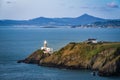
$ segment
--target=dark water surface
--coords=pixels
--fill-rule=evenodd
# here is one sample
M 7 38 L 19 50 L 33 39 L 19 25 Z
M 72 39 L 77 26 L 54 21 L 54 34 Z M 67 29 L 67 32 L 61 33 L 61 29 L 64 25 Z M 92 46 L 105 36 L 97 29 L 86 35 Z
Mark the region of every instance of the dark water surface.
M 78 42 L 83 41 L 89 38 L 97 38 L 98 40 L 111 41 L 115 41 L 119 42 L 120 40 L 120 28 L 112 29 L 114 28 L 99 28 L 101 29 L 95 28 L 84 28 L 86 29 L 80 28 L 76 29 L 62 28 L 44 29 L 45 28 L 37 29 L 16 29 L 12 28 L 14 29 L 0 29 L 0 80 L 120 80 L 120 77 L 105 77 L 93 76 L 91 75 L 91 71 L 87 70 L 73 70 L 59 69 L 55 68 L 43 67 L 31 64 L 26 64 L 22 63 L 20 64 L 16 63 L 17 61 L 18 60 L 23 59 L 33 52 L 38 49 L 43 45 L 43 41 L 46 40 L 48 41 L 48 46 L 54 48 L 54 50 L 57 50 L 65 45 L 70 42 L 74 42 L 72 41 Z

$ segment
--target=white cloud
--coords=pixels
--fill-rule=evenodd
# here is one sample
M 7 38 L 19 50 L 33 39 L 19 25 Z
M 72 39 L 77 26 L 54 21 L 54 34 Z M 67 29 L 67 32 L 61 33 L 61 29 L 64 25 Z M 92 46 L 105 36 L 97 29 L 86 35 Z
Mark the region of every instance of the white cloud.
M 111 8 L 119 8 L 119 4 L 118 6 L 115 2 L 110 2 L 112 3 L 107 3 L 107 6 Z

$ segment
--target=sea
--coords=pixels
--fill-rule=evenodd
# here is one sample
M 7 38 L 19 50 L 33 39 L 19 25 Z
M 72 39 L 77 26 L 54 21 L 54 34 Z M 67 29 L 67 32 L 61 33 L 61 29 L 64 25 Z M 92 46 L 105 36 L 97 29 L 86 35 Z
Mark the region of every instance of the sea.
M 63 47 L 67 44 L 71 42 L 81 42 L 86 40 L 89 38 L 94 38 L 98 40 L 99 41 L 103 41 L 120 42 L 120 28 L 10 28 L 10 25 L 9 28 L 3 28 L 5 27 L 0 28 L 0 80 L 120 80 L 120 77 L 101 77 L 97 75 L 95 76 L 92 75 L 92 71 L 88 70 L 76 70 L 62 69 L 47 67 L 39 66 L 35 64 L 29 64 L 21 63 L 17 63 L 17 60 L 20 60 L 25 58 L 38 49 L 40 49 L 43 45 L 44 40 L 47 40 L 48 44 L 49 47 L 54 49 L 54 51 L 58 50 Z

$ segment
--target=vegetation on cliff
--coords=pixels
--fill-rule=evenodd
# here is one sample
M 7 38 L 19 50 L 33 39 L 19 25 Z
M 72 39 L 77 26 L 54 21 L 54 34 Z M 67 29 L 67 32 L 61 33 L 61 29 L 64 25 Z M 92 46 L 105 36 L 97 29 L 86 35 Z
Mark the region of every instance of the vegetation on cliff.
M 97 70 L 99 75 L 104 76 L 116 75 L 120 75 L 120 47 L 120 43 L 99 43 L 95 44 L 79 43 L 72 43 L 74 42 L 67 44 L 66 46 L 57 51 L 50 55 L 51 54 L 45 54 L 40 50 L 39 50 L 35 52 L 23 61 L 23 62 L 30 63 L 36 63 L 43 66 L 49 66 L 62 68 L 77 69 L 86 69 Z
M 25 63 L 38 64 L 39 64 L 39 62 L 40 60 L 45 58 L 46 57 L 50 56 L 50 54 L 46 53 L 45 55 L 42 49 L 41 51 L 40 49 L 34 52 L 29 56 L 25 59 L 23 60 L 19 60 L 18 63 L 24 62 Z

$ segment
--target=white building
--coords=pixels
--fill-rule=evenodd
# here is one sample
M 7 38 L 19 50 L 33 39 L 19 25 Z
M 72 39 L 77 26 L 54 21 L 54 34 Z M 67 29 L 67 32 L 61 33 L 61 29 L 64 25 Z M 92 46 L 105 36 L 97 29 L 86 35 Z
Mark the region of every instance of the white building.
M 97 39 L 96 39 L 91 38 L 87 40 L 87 43 L 98 43 Z
M 51 53 L 49 54 L 53 53 L 53 48 L 51 48 L 47 47 L 47 41 L 45 39 L 44 44 L 44 46 L 42 47 L 41 48 L 42 51 L 43 49 L 44 53 Z

